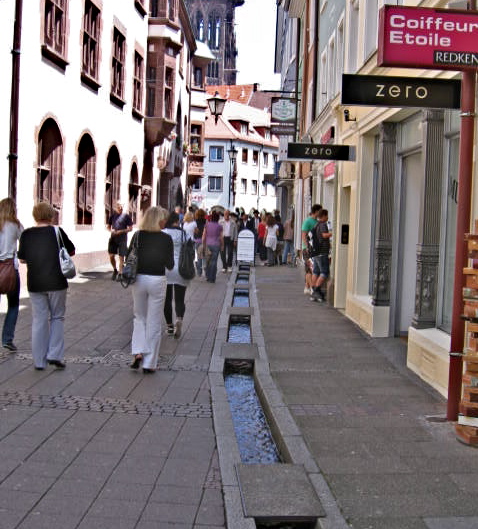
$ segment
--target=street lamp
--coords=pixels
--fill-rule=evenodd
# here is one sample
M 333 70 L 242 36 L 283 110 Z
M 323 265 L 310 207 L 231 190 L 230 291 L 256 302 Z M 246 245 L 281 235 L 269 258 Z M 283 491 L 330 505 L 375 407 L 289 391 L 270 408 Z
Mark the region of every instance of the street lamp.
M 234 164 L 237 158 L 238 150 L 235 148 L 232 140 L 230 140 L 230 147 L 227 152 L 228 152 L 230 164 L 229 185 L 228 207 L 231 208 L 231 191 L 234 198 L 234 187 L 233 172 Z
M 226 100 L 220 97 L 218 92 L 216 91 L 214 96 L 208 99 L 207 100 L 208 106 L 211 113 L 215 118 L 215 123 L 217 124 L 219 116 L 222 115 L 225 106 Z

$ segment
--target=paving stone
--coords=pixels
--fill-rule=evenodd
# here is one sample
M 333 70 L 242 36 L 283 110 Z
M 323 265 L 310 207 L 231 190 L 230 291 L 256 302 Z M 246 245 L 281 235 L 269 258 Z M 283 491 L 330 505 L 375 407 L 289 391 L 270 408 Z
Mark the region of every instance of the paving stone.
M 145 508 L 140 521 L 153 520 L 159 520 L 163 523 L 169 523 L 190 524 L 191 527 L 196 515 L 197 507 L 193 505 L 149 502 Z

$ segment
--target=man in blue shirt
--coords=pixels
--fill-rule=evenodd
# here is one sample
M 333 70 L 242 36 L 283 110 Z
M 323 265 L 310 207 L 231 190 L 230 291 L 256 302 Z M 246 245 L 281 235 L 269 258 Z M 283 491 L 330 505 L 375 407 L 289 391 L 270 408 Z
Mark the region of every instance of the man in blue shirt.
M 108 252 L 111 264 L 113 268 L 112 280 L 116 280 L 120 281 L 122 276 L 124 261 L 127 251 L 127 233 L 132 231 L 133 223 L 131 218 L 128 214 L 123 212 L 123 206 L 119 201 L 115 206 L 115 211 L 110 217 L 108 221 L 107 228 L 111 234 L 108 244 Z M 119 258 L 118 263 L 118 269 L 116 265 L 116 254 Z

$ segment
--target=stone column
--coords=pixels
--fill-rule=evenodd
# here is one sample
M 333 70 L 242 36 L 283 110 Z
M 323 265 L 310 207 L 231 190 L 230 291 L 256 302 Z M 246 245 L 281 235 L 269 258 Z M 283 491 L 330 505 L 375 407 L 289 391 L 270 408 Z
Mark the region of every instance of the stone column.
M 384 122 L 380 125 L 379 146 L 379 158 L 376 215 L 376 234 L 374 258 L 374 276 L 373 281 L 372 304 L 378 306 L 388 306 L 390 302 L 391 271 L 394 198 L 394 189 L 396 154 L 396 124 Z
M 419 237 L 417 248 L 417 270 L 415 300 L 415 312 L 412 321 L 412 325 L 417 328 L 426 328 L 435 327 L 436 323 L 437 288 L 438 280 L 439 249 L 441 225 L 443 170 L 444 110 L 423 110 L 423 142 L 422 155 L 424 176 L 423 177 L 423 187 L 421 195 L 423 200 L 420 216 Z

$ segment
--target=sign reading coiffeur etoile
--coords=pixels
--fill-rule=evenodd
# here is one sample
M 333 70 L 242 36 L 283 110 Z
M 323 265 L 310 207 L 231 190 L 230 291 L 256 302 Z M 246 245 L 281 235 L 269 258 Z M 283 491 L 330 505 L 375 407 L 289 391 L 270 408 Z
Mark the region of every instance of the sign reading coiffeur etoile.
M 402 107 L 445 108 L 460 109 L 461 80 L 452 80 L 388 76 L 342 74 L 342 80 L 341 103 L 348 105 Z
M 315 159 L 330 160 L 355 161 L 355 147 L 346 145 L 322 144 L 294 143 L 288 143 L 287 158 L 289 160 L 300 160 Z
M 377 66 L 394 66 L 439 69 L 452 69 L 461 70 L 469 68 L 478 68 L 478 11 L 407 7 L 387 5 L 380 10 L 378 53 Z

